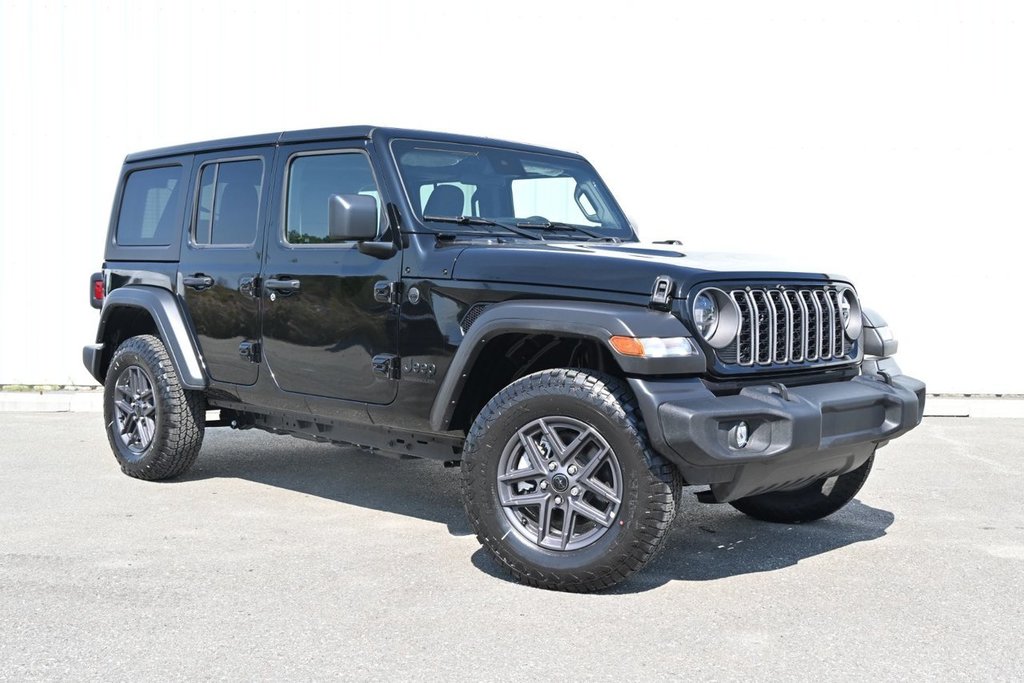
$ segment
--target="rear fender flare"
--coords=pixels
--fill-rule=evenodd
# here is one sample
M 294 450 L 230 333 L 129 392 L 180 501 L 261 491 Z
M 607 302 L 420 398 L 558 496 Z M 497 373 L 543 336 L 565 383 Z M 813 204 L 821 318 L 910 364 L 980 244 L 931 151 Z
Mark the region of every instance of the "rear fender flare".
M 105 298 L 97 335 L 97 343 L 104 343 L 106 327 L 112 313 L 121 308 L 137 308 L 146 310 L 154 321 L 161 339 L 167 349 L 182 386 L 191 390 L 205 390 L 209 384 L 206 369 L 190 326 L 174 294 L 165 289 L 151 286 L 126 286 L 114 290 Z

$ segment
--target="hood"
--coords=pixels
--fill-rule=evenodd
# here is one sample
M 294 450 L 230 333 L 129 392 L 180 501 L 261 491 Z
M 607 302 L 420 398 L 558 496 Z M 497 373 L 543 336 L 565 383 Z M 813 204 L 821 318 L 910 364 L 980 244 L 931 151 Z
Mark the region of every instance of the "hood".
M 691 287 L 701 282 L 733 280 L 844 280 L 838 276 L 795 268 L 783 259 L 764 257 L 759 255 L 685 251 L 682 246 L 650 243 L 592 244 L 547 242 L 543 243 L 517 243 L 466 248 L 458 257 L 453 270 L 454 279 L 523 284 L 539 284 L 646 295 L 651 293 L 654 280 L 658 275 L 668 275 L 676 281 L 678 293 L 685 295 Z

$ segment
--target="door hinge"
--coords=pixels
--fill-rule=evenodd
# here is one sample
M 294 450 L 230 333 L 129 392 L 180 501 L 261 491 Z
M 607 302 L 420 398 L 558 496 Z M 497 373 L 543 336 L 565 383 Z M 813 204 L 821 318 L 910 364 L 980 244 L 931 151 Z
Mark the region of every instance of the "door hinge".
M 394 354 L 378 354 L 373 357 L 371 361 L 373 373 L 377 376 L 382 378 L 396 380 L 400 378 L 400 358 Z
M 258 277 L 244 277 L 239 280 L 239 291 L 244 295 L 254 298 L 258 298 L 260 290 L 260 281 Z
M 401 282 L 395 281 L 379 281 L 374 284 L 374 298 L 377 302 L 394 304 L 400 302 L 401 294 Z
M 261 360 L 261 344 L 258 342 L 243 341 L 239 346 L 239 353 L 242 358 L 247 360 L 252 363 L 259 363 Z

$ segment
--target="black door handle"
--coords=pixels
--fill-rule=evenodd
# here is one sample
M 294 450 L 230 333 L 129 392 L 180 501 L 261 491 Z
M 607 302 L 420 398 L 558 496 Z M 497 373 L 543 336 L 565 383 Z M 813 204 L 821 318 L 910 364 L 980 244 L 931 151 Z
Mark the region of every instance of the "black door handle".
M 300 290 L 300 281 L 296 279 L 267 279 L 265 282 L 266 289 L 287 292 L 296 292 Z
M 200 274 L 193 276 L 183 277 L 182 281 L 184 286 L 193 288 L 201 291 L 214 285 L 214 278 Z

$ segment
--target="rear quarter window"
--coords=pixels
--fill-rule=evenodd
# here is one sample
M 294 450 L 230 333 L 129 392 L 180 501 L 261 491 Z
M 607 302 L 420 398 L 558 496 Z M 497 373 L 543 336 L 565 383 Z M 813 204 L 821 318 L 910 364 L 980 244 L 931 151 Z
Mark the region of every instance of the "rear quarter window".
M 168 246 L 177 242 L 177 233 L 181 226 L 182 197 L 185 191 L 184 169 L 180 164 L 144 169 L 131 172 L 126 178 L 119 211 L 115 236 L 116 244 L 122 246 Z

